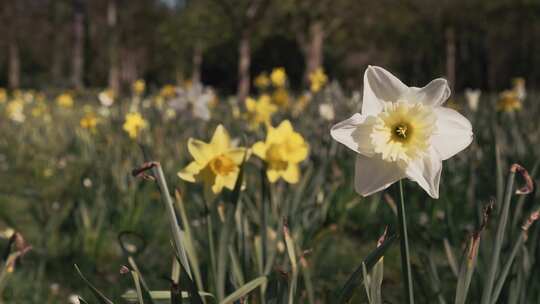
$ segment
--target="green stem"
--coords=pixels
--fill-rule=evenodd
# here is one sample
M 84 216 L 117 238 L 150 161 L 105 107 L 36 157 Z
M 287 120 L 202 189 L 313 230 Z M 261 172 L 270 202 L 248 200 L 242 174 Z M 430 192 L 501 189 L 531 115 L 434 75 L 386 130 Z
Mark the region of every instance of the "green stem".
M 211 211 L 207 201 L 206 219 L 209 247 L 210 253 L 211 271 L 215 279 L 215 288 L 219 287 L 218 286 L 218 281 L 216 267 L 215 241 L 214 239 L 213 228 L 213 223 Z
M 414 303 L 413 284 L 412 279 L 412 275 L 410 263 L 410 259 L 406 218 L 403 185 L 402 180 L 399 181 L 400 202 L 398 205 L 398 217 L 400 237 L 400 249 L 401 257 L 402 275 L 404 283 L 405 292 L 407 297 L 407 303 L 412 304 Z

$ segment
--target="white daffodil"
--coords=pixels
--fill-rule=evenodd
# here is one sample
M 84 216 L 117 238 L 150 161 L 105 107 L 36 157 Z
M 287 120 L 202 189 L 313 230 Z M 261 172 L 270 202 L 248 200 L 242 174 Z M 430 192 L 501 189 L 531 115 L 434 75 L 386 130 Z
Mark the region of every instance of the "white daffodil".
M 321 103 L 319 106 L 319 113 L 322 118 L 328 121 L 333 121 L 335 117 L 335 114 L 333 106 L 331 103 Z
M 482 92 L 478 89 L 471 89 L 467 88 L 464 93 L 469 107 L 472 111 L 476 112 L 478 108 L 479 101 L 481 93 Z
M 331 134 L 334 139 L 358 153 L 356 162 L 355 187 L 359 194 L 366 196 L 384 189 L 400 179 L 408 178 L 416 182 L 433 198 L 439 198 L 439 184 L 442 167 L 442 160 L 446 160 L 464 149 L 471 143 L 473 134 L 470 122 L 456 111 L 440 106 L 450 97 L 450 89 L 445 79 L 435 79 L 422 88 L 408 87 L 392 74 L 380 67 L 369 66 L 364 75 L 364 84 L 362 113 L 355 114 L 350 118 L 333 126 Z
M 211 88 L 204 87 L 201 83 L 197 83 L 191 85 L 188 89 L 180 88 L 177 91 L 177 97 L 171 101 L 171 106 L 176 110 L 181 111 L 185 110 L 190 105 L 193 116 L 204 121 L 208 121 L 211 117 L 210 109 L 210 105 L 215 98 L 215 94 Z

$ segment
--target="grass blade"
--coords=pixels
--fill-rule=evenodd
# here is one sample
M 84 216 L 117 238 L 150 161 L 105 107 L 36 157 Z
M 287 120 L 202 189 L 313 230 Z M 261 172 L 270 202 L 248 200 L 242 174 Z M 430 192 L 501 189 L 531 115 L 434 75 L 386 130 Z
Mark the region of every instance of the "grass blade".
M 97 299 L 98 299 L 101 304 L 115 304 L 109 299 L 100 291 L 83 275 L 78 266 L 78 265 L 75 264 L 74 266 L 77 272 L 81 278 L 87 286 L 92 292 L 96 298 Z
M 234 302 L 244 297 L 256 288 L 262 285 L 267 283 L 267 279 L 266 276 L 261 276 L 247 283 L 241 287 L 221 301 L 218 303 L 223 304 L 229 304 Z

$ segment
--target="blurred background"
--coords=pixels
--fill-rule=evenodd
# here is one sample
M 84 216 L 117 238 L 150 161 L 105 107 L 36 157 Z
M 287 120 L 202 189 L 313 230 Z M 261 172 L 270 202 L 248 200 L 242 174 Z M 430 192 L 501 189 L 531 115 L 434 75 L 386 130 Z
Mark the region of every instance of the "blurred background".
M 303 0 L 292 1 L 172 0 L 91 0 L 2 0 L 0 15 L 0 86 L 13 88 L 53 86 L 61 88 L 99 87 L 126 88 L 136 79 L 143 78 L 150 84 L 161 84 L 181 79 L 198 79 L 227 93 L 234 93 L 239 88 L 245 91 L 248 77 L 276 66 L 285 67 L 294 86 L 298 87 L 311 71 L 322 65 L 332 77 L 338 79 L 348 88 L 359 87 L 366 64 L 375 64 L 389 68 L 413 84 L 425 83 L 433 75 L 445 75 L 456 89 L 471 87 L 492 90 L 508 85 L 508 77 L 525 77 L 531 87 L 537 86 L 540 79 L 539 71 L 533 67 L 540 65 L 540 4 L 531 0 L 444 0 L 440 1 L 418 0 L 397 1 Z

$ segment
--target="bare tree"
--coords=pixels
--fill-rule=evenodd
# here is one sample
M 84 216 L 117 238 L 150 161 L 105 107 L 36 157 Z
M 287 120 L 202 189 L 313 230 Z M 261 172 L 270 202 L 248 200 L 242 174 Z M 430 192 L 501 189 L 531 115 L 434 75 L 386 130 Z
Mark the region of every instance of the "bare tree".
M 108 81 L 109 87 L 116 93 L 118 93 L 120 89 L 120 79 L 119 60 L 119 56 L 118 43 L 119 39 L 117 29 L 117 0 L 108 0 L 107 11 L 107 20 L 109 39 L 109 68 Z
M 84 19 L 85 5 L 84 0 L 73 0 L 73 38 L 74 38 L 72 62 L 72 76 L 71 78 L 73 86 L 77 89 L 83 89 L 84 58 Z

